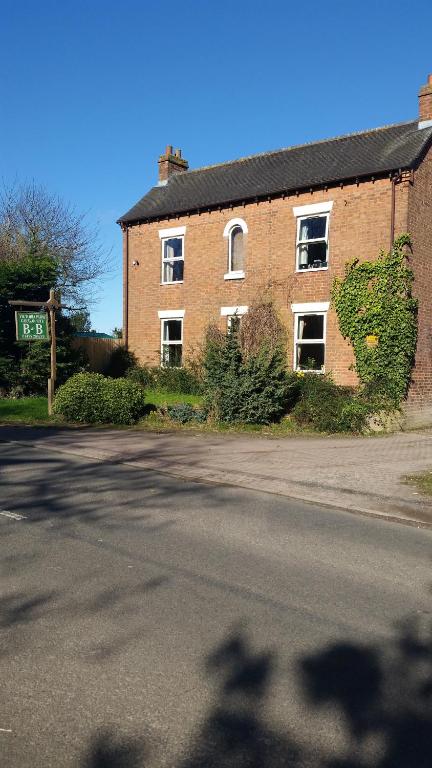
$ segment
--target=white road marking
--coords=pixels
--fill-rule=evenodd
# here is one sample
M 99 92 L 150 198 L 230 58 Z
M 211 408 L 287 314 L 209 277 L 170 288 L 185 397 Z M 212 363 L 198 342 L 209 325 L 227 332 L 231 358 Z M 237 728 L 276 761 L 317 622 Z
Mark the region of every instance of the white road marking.
M 26 516 L 13 512 L 5 510 L 1 510 L 3 511 L 0 511 L 0 515 L 11 519 L 17 520 L 26 519 Z
M 12 733 L 12 729 L 10 729 L 0 728 L 0 732 Z

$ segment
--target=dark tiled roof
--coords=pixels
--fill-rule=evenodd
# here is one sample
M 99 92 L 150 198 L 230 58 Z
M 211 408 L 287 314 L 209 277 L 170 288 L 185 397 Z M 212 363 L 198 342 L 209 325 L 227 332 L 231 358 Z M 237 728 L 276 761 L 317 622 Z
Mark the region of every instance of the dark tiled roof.
M 257 155 L 226 163 L 176 174 L 171 177 L 166 185 L 153 187 L 138 203 L 119 219 L 119 223 L 129 223 L 246 200 L 287 191 L 292 191 L 346 180 L 387 173 L 391 171 L 412 168 L 422 155 L 432 138 L 432 128 L 418 129 L 418 122 L 414 121 L 332 139 Z

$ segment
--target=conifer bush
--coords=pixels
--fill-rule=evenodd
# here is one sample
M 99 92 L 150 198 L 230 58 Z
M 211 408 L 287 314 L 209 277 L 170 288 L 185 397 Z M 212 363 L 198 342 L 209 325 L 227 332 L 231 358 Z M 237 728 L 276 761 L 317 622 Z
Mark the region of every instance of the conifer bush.
M 210 414 L 219 421 L 264 424 L 278 421 L 286 411 L 290 393 L 294 385 L 293 378 L 288 376 L 286 368 L 285 337 L 284 330 L 271 303 L 261 303 L 251 309 L 247 317 L 243 319 L 243 326 L 240 333 L 231 326 L 226 335 L 211 327 L 207 334 L 203 360 L 205 395 L 205 405 Z

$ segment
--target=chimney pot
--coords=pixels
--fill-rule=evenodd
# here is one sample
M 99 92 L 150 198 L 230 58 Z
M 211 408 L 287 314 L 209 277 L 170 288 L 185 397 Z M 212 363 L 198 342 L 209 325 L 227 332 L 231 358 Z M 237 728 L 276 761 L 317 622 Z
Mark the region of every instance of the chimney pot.
M 159 157 L 158 166 L 159 164 L 159 184 L 166 184 L 169 178 L 174 174 L 187 171 L 188 167 L 187 161 L 182 158 L 182 154 L 180 149 L 176 149 L 173 154 L 173 145 L 167 145 L 165 153 Z

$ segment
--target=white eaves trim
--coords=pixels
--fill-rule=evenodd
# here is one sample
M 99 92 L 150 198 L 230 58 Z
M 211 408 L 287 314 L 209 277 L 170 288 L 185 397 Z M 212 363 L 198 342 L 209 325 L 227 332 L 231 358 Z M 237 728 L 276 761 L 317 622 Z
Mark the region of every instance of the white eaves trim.
M 333 205 L 333 201 L 326 202 L 301 206 L 297 206 L 293 207 L 293 216 L 298 217 L 307 216 L 315 214 L 320 214 L 329 213 L 332 209 Z
M 241 316 L 248 312 L 248 306 L 233 306 L 229 307 L 221 307 L 221 316 L 224 317 L 236 315 Z
M 182 226 L 180 227 L 176 227 L 159 230 L 159 238 L 161 239 L 169 237 L 175 237 L 185 235 L 186 231 L 186 226 Z
M 293 313 L 315 313 L 324 312 L 328 311 L 331 302 L 310 302 L 308 303 L 299 303 L 291 304 L 291 309 Z
M 421 130 L 425 128 L 427 128 L 432 127 L 432 119 L 427 119 L 429 120 L 420 121 L 418 124 L 418 129 Z
M 248 234 L 248 228 L 246 223 L 243 219 L 239 218 L 233 218 L 227 223 L 224 229 L 223 236 L 227 238 L 231 230 L 235 226 L 240 226 L 244 234 Z
M 158 315 L 159 319 L 177 319 L 184 318 L 185 312 L 184 308 L 180 310 L 166 310 L 158 311 Z

